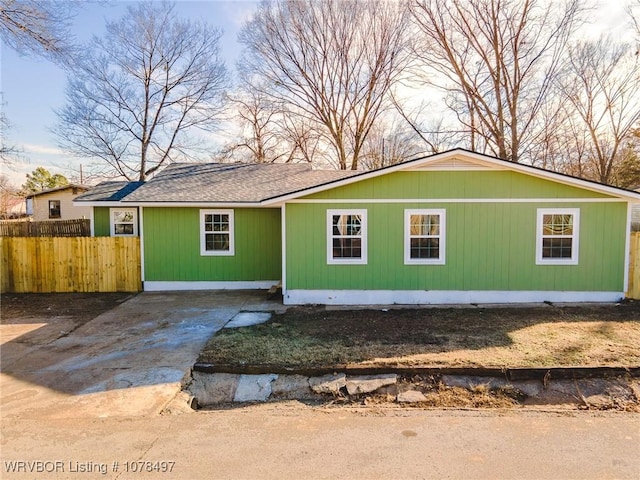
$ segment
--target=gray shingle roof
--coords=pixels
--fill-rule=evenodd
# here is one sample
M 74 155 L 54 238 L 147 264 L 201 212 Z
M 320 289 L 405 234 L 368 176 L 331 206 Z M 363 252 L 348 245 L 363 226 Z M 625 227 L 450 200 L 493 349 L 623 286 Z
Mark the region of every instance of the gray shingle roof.
M 75 201 L 117 201 L 121 200 L 126 196 L 131 193 L 145 183 L 142 182 L 110 181 L 106 182 L 103 182 L 93 187 L 90 191 L 75 198 Z
M 85 192 L 91 188 L 86 185 L 74 184 L 68 184 L 53 188 L 42 190 L 38 192 L 32 193 L 26 196 L 27 199 L 39 196 L 39 195 L 48 194 L 69 189 L 76 191 L 80 191 Z
M 312 170 L 310 166 L 305 164 L 260 164 L 222 163 L 193 164 L 177 163 L 169 166 L 159 174 L 127 196 L 123 201 L 128 202 L 193 202 L 216 203 L 257 203 L 268 199 L 351 176 L 361 172 L 322 170 Z

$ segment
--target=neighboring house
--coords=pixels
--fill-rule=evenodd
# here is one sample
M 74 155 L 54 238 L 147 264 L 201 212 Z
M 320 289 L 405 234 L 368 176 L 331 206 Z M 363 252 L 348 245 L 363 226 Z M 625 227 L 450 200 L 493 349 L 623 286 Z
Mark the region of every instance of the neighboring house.
M 632 230 L 636 231 L 640 231 L 640 204 L 635 204 L 632 208 Z M 635 191 L 639 193 L 640 193 L 640 189 L 636 189 Z
M 640 201 L 637 193 L 459 149 L 367 172 L 319 171 L 304 165 L 274 164 L 173 164 L 147 183 L 104 185 L 76 199 L 76 203 L 93 207 L 92 223 L 95 235 L 140 235 L 144 289 L 154 291 L 187 289 L 266 288 L 281 282 L 285 304 L 371 304 L 486 303 L 588 301 L 615 301 L 624 296 L 628 281 L 629 233 L 632 204 Z
M 0 198 L 0 219 L 17 219 L 26 216 L 25 198 L 23 197 L 9 193 L 4 193 Z
M 74 198 L 80 194 L 88 191 L 90 187 L 83 185 L 69 184 L 67 185 L 45 190 L 31 194 L 26 197 L 26 211 L 28 215 L 32 215 L 34 221 L 65 220 L 89 218 L 91 213 L 91 208 L 83 205 L 73 205 Z

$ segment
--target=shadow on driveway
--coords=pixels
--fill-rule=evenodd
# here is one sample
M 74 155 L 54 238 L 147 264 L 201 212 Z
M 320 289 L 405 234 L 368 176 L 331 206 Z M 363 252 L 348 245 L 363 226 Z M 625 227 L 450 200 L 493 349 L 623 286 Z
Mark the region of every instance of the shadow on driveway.
M 10 314 L 5 317 L 3 309 L 0 356 L 2 374 L 0 379 L 2 415 L 24 415 L 71 416 L 85 413 L 101 416 L 141 414 L 159 411 L 177 393 L 184 376 L 194 362 L 207 339 L 242 310 L 258 311 L 282 308 L 280 303 L 267 301 L 265 291 L 211 291 L 197 292 L 141 293 L 90 320 L 89 312 L 79 320 L 73 316 L 46 315 L 31 317 Z M 68 302 L 74 302 L 74 294 L 56 294 L 68 296 Z

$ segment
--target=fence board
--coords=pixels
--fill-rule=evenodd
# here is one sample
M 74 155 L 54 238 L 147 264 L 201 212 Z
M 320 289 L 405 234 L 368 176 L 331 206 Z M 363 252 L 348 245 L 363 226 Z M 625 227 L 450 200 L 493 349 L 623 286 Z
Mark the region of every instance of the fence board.
M 629 267 L 629 283 L 627 295 L 628 298 L 636 299 L 640 299 L 640 232 L 632 232 L 631 235 Z
M 0 249 L 2 253 L 2 292 L 26 293 L 71 292 L 109 292 L 120 291 L 135 292 L 141 290 L 140 249 L 139 238 L 123 237 L 63 237 L 43 238 L 15 237 L 0 237 Z
M 90 237 L 90 219 L 73 219 L 71 220 L 41 221 L 36 222 L 26 221 L 17 222 L 13 221 L 0 221 L 0 236 L 7 237 L 77 237 L 79 236 Z

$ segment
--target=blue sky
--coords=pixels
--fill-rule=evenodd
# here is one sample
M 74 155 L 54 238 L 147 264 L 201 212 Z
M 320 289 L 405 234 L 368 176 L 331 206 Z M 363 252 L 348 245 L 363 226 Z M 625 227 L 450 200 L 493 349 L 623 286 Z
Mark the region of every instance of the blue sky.
M 69 177 L 78 175 L 80 160 L 69 157 L 58 149 L 56 137 L 48 130 L 56 124 L 54 109 L 62 108 L 65 98 L 66 75 L 64 71 L 46 60 L 33 57 L 22 57 L 2 44 L 0 62 L 1 67 L 0 90 L 3 95 L 3 109 L 11 125 L 8 135 L 8 142 L 22 148 L 27 161 L 18 163 L 10 169 L 2 166 L 2 173 L 8 176 L 13 184 L 18 186 L 25 182 L 25 175 L 40 165 L 55 173 L 61 173 Z M 257 7 L 257 1 L 233 1 L 201 0 L 201 1 L 176 1 L 176 9 L 182 18 L 202 19 L 215 26 L 223 29 L 224 35 L 221 41 L 221 49 L 228 67 L 233 74 L 235 61 L 241 48 L 237 41 L 237 34 L 243 23 Z M 86 5 L 74 19 L 73 32 L 81 43 L 88 41 L 94 34 L 100 36 L 104 33 L 106 21 L 119 19 L 133 2 L 115 0 Z
M 69 177 L 77 177 L 81 161 L 67 156 L 58 149 L 56 137 L 48 130 L 56 124 L 54 110 L 63 107 L 66 77 L 63 71 L 50 62 L 32 57 L 20 57 L 12 50 L 2 45 L 0 52 L 0 90 L 3 94 L 4 111 L 12 126 L 8 136 L 9 142 L 23 148 L 26 161 L 15 165 L 12 169 L 2 168 L 2 172 L 8 176 L 13 184 L 18 186 L 25 182 L 25 174 L 42 165 L 54 173 L 61 173 Z M 235 61 L 240 53 L 240 46 L 237 42 L 237 34 L 243 23 L 257 7 L 257 1 L 226 0 L 207 0 L 195 1 L 176 1 L 176 8 L 181 17 L 205 20 L 209 23 L 224 30 L 224 35 L 221 41 L 221 48 L 229 69 L 233 75 Z M 102 35 L 106 21 L 118 19 L 126 12 L 126 8 L 131 2 L 115 0 L 90 4 L 80 10 L 74 22 L 73 31 L 79 41 L 84 42 L 90 39 L 91 35 Z M 603 6 L 596 11 L 593 16 L 595 22 L 588 30 L 589 34 L 609 31 L 616 36 L 621 32 L 630 32 L 623 7 L 625 0 L 602 0 Z

